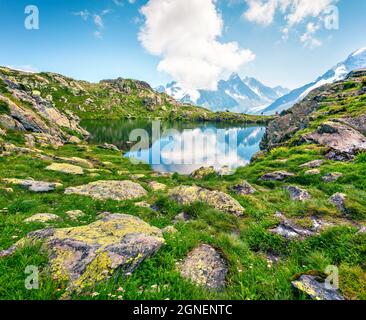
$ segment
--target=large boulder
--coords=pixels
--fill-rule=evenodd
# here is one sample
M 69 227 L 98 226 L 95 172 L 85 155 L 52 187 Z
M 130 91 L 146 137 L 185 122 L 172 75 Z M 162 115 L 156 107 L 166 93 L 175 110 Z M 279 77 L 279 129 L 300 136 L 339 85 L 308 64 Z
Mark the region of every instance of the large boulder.
M 205 244 L 203 244 L 191 251 L 181 264 L 178 266 L 181 276 L 200 286 L 203 286 L 211 290 L 219 290 L 224 288 L 225 284 L 225 280 L 228 270 L 227 263 L 219 253 L 212 247 Z
M 85 196 L 89 196 L 95 199 L 102 200 L 106 200 L 110 199 L 120 201 L 138 198 L 148 195 L 147 194 L 146 190 L 139 184 L 128 180 L 124 181 L 106 180 L 108 181 L 96 181 L 85 185 L 74 187 L 70 187 L 65 190 L 65 194 L 76 194 Z
M 102 214 L 102 219 L 88 225 L 76 227 L 57 229 L 45 229 L 29 233 L 26 237 L 7 250 L 0 253 L 0 257 L 5 257 L 13 253 L 15 249 L 23 246 L 30 241 L 41 241 L 49 254 L 51 272 L 55 280 L 68 281 L 68 293 L 81 290 L 109 278 L 116 270 L 120 270 L 122 274 L 132 273 L 140 265 L 143 260 L 155 254 L 164 243 L 162 232 L 157 228 L 151 226 L 137 217 L 123 214 L 107 214 Z
M 242 195 L 250 195 L 255 193 L 256 191 L 247 181 L 243 181 L 243 182 L 237 185 L 231 187 L 230 189 L 237 193 L 237 194 Z
M 194 171 L 191 175 L 192 178 L 197 179 L 202 179 L 206 177 L 207 176 L 211 175 L 215 175 L 216 173 L 215 168 L 212 166 L 208 167 L 202 167 Z
M 366 151 L 366 137 L 358 131 L 349 126 L 333 121 L 329 121 L 324 123 L 318 128 L 316 132 L 305 135 L 304 137 L 306 141 L 313 142 L 329 147 L 332 150 L 327 154 L 327 158 L 332 160 L 345 161 L 352 160 L 357 153 L 361 151 Z
M 170 196 L 177 202 L 182 205 L 192 204 L 196 202 L 201 202 L 206 203 L 210 206 L 220 211 L 226 212 L 238 216 L 242 216 L 244 212 L 244 208 L 240 204 L 240 203 L 229 195 L 225 193 L 219 191 L 213 190 L 213 191 L 195 186 L 180 186 L 170 191 Z

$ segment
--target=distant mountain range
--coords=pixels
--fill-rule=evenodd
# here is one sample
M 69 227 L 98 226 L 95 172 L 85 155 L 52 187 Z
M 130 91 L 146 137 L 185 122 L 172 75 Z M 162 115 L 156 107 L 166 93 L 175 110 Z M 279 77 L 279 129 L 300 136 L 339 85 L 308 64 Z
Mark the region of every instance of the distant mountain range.
M 366 68 L 366 47 L 358 50 L 353 53 L 344 61 L 336 65 L 314 81 L 301 87 L 291 91 L 280 86 L 272 88 L 265 85 L 256 79 L 247 77 L 243 79 L 236 73 L 232 74 L 228 80 L 221 80 L 218 84 L 218 89 L 214 91 L 204 90 L 198 90 L 199 94 L 199 99 L 192 99 L 190 95 L 181 88 L 176 82 L 172 82 L 167 85 L 156 88 L 157 92 L 166 93 L 181 102 L 202 106 L 214 111 L 223 111 L 227 110 L 239 113 L 272 115 L 277 112 L 279 113 L 290 108 L 296 103 L 305 97 L 311 91 L 327 83 L 333 83 L 340 80 L 344 80 L 347 75 L 353 70 L 362 68 Z
M 315 81 L 296 89 L 281 97 L 274 102 L 263 111 L 264 114 L 269 115 L 275 114 L 277 112 L 279 113 L 290 108 L 296 103 L 304 98 L 308 93 L 317 88 L 325 84 L 333 83 L 337 81 L 344 80 L 349 73 L 353 70 L 362 68 L 366 68 L 366 47 L 358 50 L 353 53 L 343 62 L 339 63 L 320 77 L 315 80 Z
M 214 111 L 223 111 L 228 110 L 232 112 L 252 114 L 258 114 L 262 111 L 277 99 L 291 91 L 280 86 L 272 88 L 265 85 L 256 79 L 247 77 L 242 80 L 237 73 L 233 73 L 228 80 L 223 80 L 219 81 L 217 90 L 213 91 L 207 90 L 198 90 L 199 94 L 199 99 L 194 99 L 175 82 L 172 82 L 165 86 L 161 86 L 155 89 L 161 93 L 166 93 L 181 102 L 194 104 L 205 107 Z

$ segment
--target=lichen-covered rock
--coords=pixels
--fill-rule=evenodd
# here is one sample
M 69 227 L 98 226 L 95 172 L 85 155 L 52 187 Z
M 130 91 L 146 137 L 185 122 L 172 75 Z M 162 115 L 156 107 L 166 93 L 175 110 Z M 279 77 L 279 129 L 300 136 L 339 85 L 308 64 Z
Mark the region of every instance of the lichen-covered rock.
M 202 244 L 190 252 L 183 262 L 179 264 L 178 268 L 182 277 L 187 279 L 200 286 L 203 286 L 211 290 L 222 290 L 225 286 L 225 280 L 228 270 L 227 263 L 219 253 L 212 247 L 206 244 Z
M 232 190 L 238 194 L 241 195 L 248 195 L 253 194 L 257 191 L 246 181 L 243 182 L 230 188 Z
M 57 188 L 62 186 L 62 184 L 58 183 L 53 183 L 41 181 L 37 181 L 30 179 L 19 179 L 14 178 L 10 179 L 3 179 L 4 182 L 8 184 L 12 184 L 21 186 L 33 192 L 48 192 L 53 191 Z
M 307 191 L 296 186 L 288 186 L 284 188 L 289 192 L 291 200 L 303 201 L 308 200 L 312 197 L 311 196 Z
M 240 204 L 240 203 L 229 195 L 225 193 L 215 190 L 213 191 L 198 187 L 199 186 L 180 186 L 170 191 L 170 196 L 181 205 L 193 204 L 195 202 L 203 202 L 216 209 L 225 212 L 233 214 L 237 216 L 242 216 L 244 212 L 244 208 Z
M 358 131 L 349 126 L 333 121 L 329 121 L 322 124 L 315 133 L 307 134 L 304 138 L 308 141 L 317 143 L 331 148 L 331 150 L 326 157 L 332 160 L 345 161 L 352 160 L 357 153 L 361 151 L 366 151 L 366 137 Z
M 70 163 L 71 164 L 87 168 L 92 169 L 93 169 L 94 166 L 92 162 L 88 160 L 82 158 L 76 157 L 69 157 L 71 158 L 65 157 L 55 157 L 55 160 L 59 160 Z
M 46 170 L 56 171 L 59 172 L 69 174 L 78 175 L 82 175 L 84 172 L 83 168 L 71 164 L 63 163 L 54 163 L 47 167 L 46 166 Z
M 339 292 L 338 290 L 328 285 L 322 280 L 318 277 L 310 275 L 301 275 L 297 280 L 292 282 L 293 286 L 300 291 L 306 294 L 311 298 L 315 300 L 345 300 L 343 296 Z
M 15 249 L 23 246 L 29 241 L 42 241 L 46 250 L 49 252 L 51 272 L 55 279 L 69 282 L 68 293 L 80 291 L 84 288 L 92 286 L 101 281 L 108 279 L 116 270 L 120 270 L 124 274 L 133 272 L 143 260 L 155 254 L 164 243 L 162 232 L 157 228 L 151 226 L 137 217 L 123 214 L 111 214 L 105 213 L 100 220 L 88 225 L 77 227 L 57 229 L 46 229 L 29 233 L 26 238 L 22 239 L 13 247 L 4 252 L 0 252 L 0 257 L 14 253 Z
M 300 165 L 300 168 L 308 168 L 315 169 L 313 168 L 318 168 L 325 162 L 322 160 L 313 160 L 315 161 L 311 161 L 306 163 L 302 165 Z
M 335 173 L 329 173 L 327 174 L 323 177 L 322 178 L 323 181 L 327 183 L 335 182 L 336 181 L 344 175 L 341 173 L 333 172 Z
M 334 204 L 341 213 L 346 213 L 347 211 L 346 207 L 345 206 L 346 199 L 346 195 L 342 193 L 337 193 L 333 195 L 329 199 L 331 203 Z
M 267 181 L 282 181 L 288 179 L 286 178 L 294 177 L 295 175 L 295 174 L 287 172 L 288 171 L 276 171 L 274 172 L 268 173 L 263 175 L 261 179 Z
M 77 220 L 81 218 L 85 217 L 85 213 L 83 211 L 79 210 L 71 210 L 64 213 L 72 220 Z
M 59 221 L 62 219 L 60 217 L 54 214 L 46 213 L 39 213 L 41 214 L 36 214 L 24 220 L 25 223 L 45 223 Z
M 303 174 L 308 175 L 319 175 L 321 173 L 319 169 L 309 169 L 311 170 L 308 170 Z
M 202 179 L 207 176 L 209 175 L 216 174 L 215 168 L 212 166 L 208 167 L 202 167 L 196 170 L 192 173 L 191 172 L 191 177 L 195 179 Z
M 128 180 L 124 181 L 106 180 L 107 181 L 97 181 L 84 185 L 76 187 L 70 187 L 65 190 L 65 194 L 75 194 L 87 196 L 100 200 L 106 200 L 110 199 L 120 201 L 138 198 L 148 195 L 146 191 L 142 186 L 138 184 Z
M 105 143 L 102 145 L 97 146 L 102 149 L 110 150 L 115 151 L 119 151 L 118 147 L 112 144 Z
M 166 189 L 168 187 L 165 184 L 159 183 L 155 181 L 153 181 L 149 183 L 149 186 L 152 190 L 157 191 L 162 191 Z

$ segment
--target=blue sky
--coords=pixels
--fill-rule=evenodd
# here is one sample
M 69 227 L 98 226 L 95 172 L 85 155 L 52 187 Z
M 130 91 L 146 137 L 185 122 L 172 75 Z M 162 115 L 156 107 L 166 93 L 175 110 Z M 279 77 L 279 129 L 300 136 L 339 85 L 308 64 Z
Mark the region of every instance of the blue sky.
M 287 0 L 130 0 L 16 0 L 0 0 L 0 32 L 2 47 L 0 51 L 0 65 L 31 68 L 41 71 L 52 71 L 83 80 L 96 81 L 107 78 L 126 77 L 144 80 L 156 86 L 173 79 L 187 82 L 191 79 L 202 79 L 194 85 L 203 85 L 236 70 L 243 76 L 254 76 L 266 84 L 287 86 L 293 88 L 311 81 L 355 50 L 366 46 L 365 32 L 366 28 L 366 0 L 316 0 L 335 4 L 339 10 L 339 30 L 326 30 L 322 23 L 323 15 L 301 13 L 298 21 L 289 27 L 288 17 L 295 12 L 281 10 L 280 5 L 270 13 L 260 11 L 261 7 L 250 7 L 250 1 L 264 4 L 268 1 L 273 3 Z M 40 15 L 40 30 L 26 30 L 24 26 L 25 15 L 24 10 L 28 4 L 37 5 Z M 187 30 L 185 43 L 180 42 L 175 26 L 181 24 Z M 151 28 L 146 31 L 143 41 L 137 36 L 147 20 Z M 220 37 L 206 29 L 212 23 L 213 28 L 221 26 Z M 171 8 L 174 1 L 186 4 L 185 10 Z M 160 12 L 156 5 L 157 1 L 171 4 Z M 193 26 L 191 35 L 188 30 L 196 21 L 204 21 L 208 24 Z M 149 9 L 141 14 L 140 8 L 150 3 Z M 238 48 L 227 48 L 226 44 L 235 42 Z M 203 38 L 207 46 L 199 48 Z M 260 20 L 256 12 L 264 15 Z M 310 23 L 308 36 L 304 38 Z M 163 16 L 159 21 L 159 11 Z M 209 67 L 202 64 L 208 61 Z M 187 20 L 188 14 L 193 19 Z M 286 27 L 290 31 L 285 34 Z M 84 12 L 83 18 L 79 12 Z

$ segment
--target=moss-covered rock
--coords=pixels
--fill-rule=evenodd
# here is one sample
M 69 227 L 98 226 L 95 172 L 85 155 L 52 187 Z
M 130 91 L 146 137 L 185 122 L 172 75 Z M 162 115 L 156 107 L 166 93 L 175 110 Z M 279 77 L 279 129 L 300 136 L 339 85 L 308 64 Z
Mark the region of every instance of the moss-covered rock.
M 107 181 L 97 181 L 89 183 L 89 184 L 76 187 L 70 187 L 65 190 L 65 194 L 76 194 L 80 195 L 89 196 L 95 199 L 101 200 L 105 200 L 110 199 L 120 201 L 138 198 L 148 195 L 147 194 L 146 190 L 140 185 L 134 182 L 128 180 L 124 181 L 109 180 Z
M 51 271 L 54 279 L 68 282 L 68 293 L 75 291 L 79 292 L 85 288 L 107 279 L 118 269 L 124 274 L 133 272 L 143 260 L 157 252 L 164 243 L 161 230 L 151 226 L 140 219 L 131 215 L 106 213 L 100 220 L 85 226 L 57 229 L 46 229 L 29 233 L 27 237 L 21 240 L 17 244 L 6 251 L 0 253 L 0 257 L 12 254 L 15 248 L 20 248 L 30 241 L 41 241 L 49 254 Z
M 184 205 L 188 204 L 192 204 L 196 202 L 202 202 L 206 203 L 210 206 L 220 211 L 229 213 L 233 214 L 237 216 L 242 216 L 245 210 L 240 204 L 240 203 L 229 195 L 225 193 L 219 191 L 213 190 L 213 191 L 198 187 L 199 186 L 180 186 L 170 191 L 170 196 L 176 201 L 180 204 Z
M 63 163 L 54 163 L 47 167 L 46 166 L 46 170 L 56 171 L 59 172 L 69 174 L 78 175 L 82 175 L 84 172 L 83 168 L 71 164 Z

